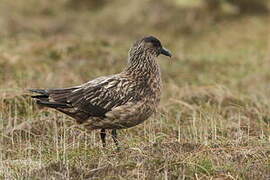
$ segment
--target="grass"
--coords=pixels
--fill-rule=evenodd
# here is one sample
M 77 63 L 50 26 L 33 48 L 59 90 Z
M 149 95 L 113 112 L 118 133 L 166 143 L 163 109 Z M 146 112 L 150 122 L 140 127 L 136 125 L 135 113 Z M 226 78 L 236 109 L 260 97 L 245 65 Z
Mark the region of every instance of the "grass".
M 173 2 L 164 2 L 146 1 L 141 3 L 121 1 L 109 3 L 95 11 L 87 9 L 78 10 L 66 5 L 66 0 L 40 2 L 29 0 L 27 4 L 8 1 L 4 1 L 0 7 L 0 123 L 0 179 L 178 179 L 268 179 L 270 172 L 270 115 L 269 84 L 270 78 L 269 65 L 269 15 L 248 15 L 242 16 L 227 14 L 214 18 L 197 7 L 190 6 L 183 8 Z M 87 132 L 75 124 L 73 120 L 62 114 L 49 109 L 39 109 L 29 97 L 25 89 L 38 87 L 47 88 L 77 85 L 96 77 L 121 71 L 125 64 L 129 47 L 137 37 L 152 34 L 159 37 L 165 46 L 173 52 L 174 56 L 170 61 L 163 57 L 158 58 L 162 68 L 163 88 L 162 101 L 158 113 L 142 124 L 133 128 L 121 130 L 119 135 L 122 150 L 117 152 L 110 137 L 107 148 L 102 148 L 98 131 Z

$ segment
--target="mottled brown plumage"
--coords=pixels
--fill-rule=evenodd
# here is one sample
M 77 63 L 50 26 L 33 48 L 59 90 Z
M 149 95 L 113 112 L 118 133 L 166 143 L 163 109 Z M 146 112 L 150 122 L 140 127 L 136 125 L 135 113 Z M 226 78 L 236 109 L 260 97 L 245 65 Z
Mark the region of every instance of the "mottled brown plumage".
M 156 59 L 160 54 L 171 56 L 170 52 L 164 48 L 162 46 L 159 40 L 152 36 L 148 36 L 138 41 L 130 48 L 128 59 L 128 65 L 121 73 L 114 75 L 100 77 L 78 86 L 66 88 L 41 90 L 43 89 L 31 89 L 30 91 L 40 94 L 32 97 L 37 99 L 37 104 L 47 107 L 53 108 L 64 113 L 73 118 L 79 123 L 83 125 L 88 129 L 101 129 L 101 137 L 104 147 L 105 143 L 106 129 L 112 129 L 112 137 L 117 145 L 116 129 L 128 128 L 141 123 L 151 116 L 155 112 L 160 100 L 161 90 L 161 81 L 159 65 L 157 64 Z

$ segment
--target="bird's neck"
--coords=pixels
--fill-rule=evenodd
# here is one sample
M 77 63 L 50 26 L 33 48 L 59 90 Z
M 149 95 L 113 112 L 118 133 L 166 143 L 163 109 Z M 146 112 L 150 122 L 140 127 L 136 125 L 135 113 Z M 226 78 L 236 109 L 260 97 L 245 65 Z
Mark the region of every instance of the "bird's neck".
M 160 100 L 161 92 L 161 75 L 159 66 L 156 61 L 156 57 L 154 56 L 143 56 L 145 55 L 139 56 L 134 56 L 133 54 L 133 56 L 129 58 L 128 66 L 126 68 L 124 72 L 124 74 L 134 80 L 136 80 L 139 90 L 141 94 L 139 95 L 146 95 L 148 96 L 147 101 L 148 103 L 153 104 L 153 108 L 157 106 Z M 143 88 L 140 87 L 143 86 Z
M 153 77 L 159 78 L 160 74 L 160 69 L 158 64 L 156 61 L 156 57 L 152 55 L 140 54 L 136 54 L 132 56 L 129 56 L 128 64 L 125 70 L 125 73 L 134 77 L 142 78 L 146 78 Z

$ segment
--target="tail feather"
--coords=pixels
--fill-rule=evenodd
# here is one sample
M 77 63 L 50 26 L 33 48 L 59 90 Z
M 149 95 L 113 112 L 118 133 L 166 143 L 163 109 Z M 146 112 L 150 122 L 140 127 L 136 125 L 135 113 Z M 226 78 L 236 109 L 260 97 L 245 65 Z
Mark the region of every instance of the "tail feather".
M 43 101 L 49 101 L 49 95 L 47 91 L 48 90 L 38 89 L 29 89 L 30 92 L 33 92 L 39 94 L 37 95 L 30 96 L 33 98 L 36 99 Z
M 44 95 L 48 95 L 46 96 L 50 95 L 48 94 L 48 90 L 40 89 L 28 89 L 28 91 L 40 94 Z
M 74 88 L 68 88 L 64 89 L 47 89 L 49 90 L 41 89 L 29 89 L 30 93 L 31 92 L 39 94 L 37 95 L 30 96 L 35 99 L 36 99 L 36 103 L 43 106 L 51 108 L 69 108 L 73 107 L 67 102 L 67 97 Z
M 70 87 L 72 88 L 54 89 L 50 89 L 46 90 L 42 89 L 29 89 L 29 91 L 38 94 L 36 95 L 30 96 L 35 99 L 37 104 L 41 106 L 42 107 L 46 107 L 55 109 L 75 119 L 78 123 L 82 123 L 83 122 L 87 119 L 89 118 L 90 114 L 84 111 L 75 109 L 74 108 L 73 104 L 69 103 L 70 101 L 66 100 L 74 93 L 74 90 L 81 88 L 79 87 Z
M 46 95 L 35 95 L 30 97 L 38 99 L 48 98 L 50 96 Z
M 48 107 L 53 108 L 71 108 L 72 106 L 68 104 L 55 102 L 51 102 L 39 100 L 37 100 L 37 104 Z

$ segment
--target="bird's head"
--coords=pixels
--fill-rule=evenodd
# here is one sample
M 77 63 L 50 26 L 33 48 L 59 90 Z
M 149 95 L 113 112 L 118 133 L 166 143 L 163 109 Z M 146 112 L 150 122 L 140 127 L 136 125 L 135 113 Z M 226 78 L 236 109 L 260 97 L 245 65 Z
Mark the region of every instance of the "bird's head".
M 161 54 L 171 57 L 172 56 L 170 51 L 163 47 L 161 43 L 158 39 L 153 36 L 147 36 L 136 42 L 131 48 L 129 52 L 130 57 L 135 56 L 133 55 L 139 56 L 137 55 L 142 56 L 150 57 L 152 56 L 156 57 L 160 55 Z

